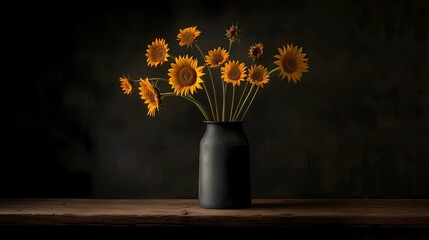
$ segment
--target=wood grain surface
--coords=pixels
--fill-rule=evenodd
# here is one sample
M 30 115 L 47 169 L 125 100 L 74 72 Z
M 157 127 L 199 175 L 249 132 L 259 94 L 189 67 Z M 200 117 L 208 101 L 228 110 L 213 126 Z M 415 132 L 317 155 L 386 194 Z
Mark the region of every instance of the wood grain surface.
M 419 199 L 410 200 L 404 199 L 331 199 L 316 200 L 308 199 L 258 199 L 252 201 L 253 207 L 248 209 L 226 210 L 203 209 L 198 207 L 197 200 L 191 199 L 0 199 L 0 226 L 102 226 L 106 227 L 121 226 L 144 227 L 181 227 L 186 226 L 209 227 L 288 227 L 311 226 L 321 227 L 328 226 L 367 227 L 429 227 L 429 200 Z

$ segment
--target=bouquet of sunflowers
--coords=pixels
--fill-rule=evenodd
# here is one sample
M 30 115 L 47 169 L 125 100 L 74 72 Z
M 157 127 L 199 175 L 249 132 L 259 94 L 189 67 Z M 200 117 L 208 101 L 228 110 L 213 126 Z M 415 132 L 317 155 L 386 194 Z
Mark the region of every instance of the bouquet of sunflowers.
M 133 80 L 129 77 L 123 76 L 119 78 L 121 88 L 125 94 L 129 95 L 137 86 L 142 99 L 147 106 L 149 116 L 155 116 L 156 111 L 159 111 L 162 100 L 168 97 L 177 97 L 185 99 L 193 103 L 199 109 L 206 121 L 228 122 L 243 121 L 259 90 L 270 81 L 270 76 L 277 71 L 282 80 L 286 78 L 296 83 L 301 79 L 302 73 L 308 71 L 308 66 L 306 54 L 302 52 L 302 48 L 291 44 L 278 48 L 279 54 L 274 56 L 277 59 L 273 62 L 276 66 L 270 70 L 266 67 L 257 63 L 264 53 L 264 46 L 261 42 L 249 47 L 248 55 L 252 63 L 248 65 L 243 61 L 232 58 L 230 54 L 232 45 L 240 40 L 241 32 L 236 23 L 225 31 L 226 38 L 229 42 L 228 49 L 220 47 L 212 49 L 205 53 L 198 44 L 197 40 L 201 33 L 196 26 L 180 29 L 177 38 L 181 47 L 186 46 L 201 55 L 199 59 L 193 55 L 173 56 L 165 39 L 158 38 L 149 45 L 147 51 L 147 65 L 154 68 L 162 66 L 164 62 L 172 61 L 168 70 L 168 77 L 149 77 Z M 206 93 L 202 100 L 194 97 L 198 89 Z M 169 85 L 172 91 L 162 91 L 161 88 Z M 218 80 L 215 76 L 220 76 Z M 162 82 L 166 83 L 163 87 Z

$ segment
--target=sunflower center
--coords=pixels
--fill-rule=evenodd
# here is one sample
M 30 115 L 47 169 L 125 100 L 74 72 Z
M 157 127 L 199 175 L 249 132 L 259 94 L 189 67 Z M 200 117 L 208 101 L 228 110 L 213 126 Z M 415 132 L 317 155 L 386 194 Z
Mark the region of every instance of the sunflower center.
M 228 37 L 233 40 L 237 38 L 238 38 L 238 28 L 235 26 L 231 26 L 229 30 L 228 29 L 227 37 Z
M 254 48 L 252 51 L 252 55 L 256 57 L 262 54 L 260 48 Z
M 151 91 L 148 91 L 148 99 L 149 99 L 151 103 L 155 103 L 156 102 L 156 98 L 155 94 Z
M 222 63 L 223 59 L 224 58 L 220 55 L 215 55 L 213 58 L 213 60 L 214 64 L 218 64 Z
M 254 81 L 259 82 L 263 80 L 262 77 L 263 77 L 261 72 L 259 71 L 254 71 L 251 76 L 251 77 Z
M 184 67 L 180 70 L 179 74 L 178 79 L 182 86 L 191 86 L 196 82 L 197 76 L 197 75 L 194 69 L 190 67 Z
M 293 58 L 285 58 L 282 63 L 282 66 L 285 72 L 290 73 L 291 73 L 295 72 L 297 68 L 297 64 L 295 59 Z
M 238 80 L 240 78 L 241 74 L 239 70 L 239 69 L 234 67 L 234 68 L 231 69 L 228 73 L 228 77 L 232 80 Z
M 159 61 L 164 59 L 165 57 L 165 49 L 161 47 L 158 47 L 154 52 L 154 58 Z
M 185 38 L 188 43 L 192 43 L 194 39 L 194 35 L 192 34 L 187 34 Z

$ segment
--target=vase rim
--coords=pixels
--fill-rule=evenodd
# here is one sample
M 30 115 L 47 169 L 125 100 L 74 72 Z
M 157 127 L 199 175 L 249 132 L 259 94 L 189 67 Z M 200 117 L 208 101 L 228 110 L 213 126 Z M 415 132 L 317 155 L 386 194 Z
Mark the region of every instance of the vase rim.
M 204 123 L 211 124 L 234 124 L 243 123 L 246 121 L 203 121 Z

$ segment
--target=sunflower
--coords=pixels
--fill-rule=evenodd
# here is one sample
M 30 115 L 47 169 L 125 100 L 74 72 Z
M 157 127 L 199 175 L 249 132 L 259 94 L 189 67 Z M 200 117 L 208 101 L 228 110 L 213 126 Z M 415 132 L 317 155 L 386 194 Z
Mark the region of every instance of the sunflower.
M 302 76 L 302 72 L 308 72 L 307 58 L 305 58 L 306 54 L 302 53 L 302 47 L 298 48 L 297 46 L 293 46 L 292 44 L 287 44 L 287 49 L 284 45 L 283 48 L 284 49 L 278 48 L 280 55 L 274 55 L 277 60 L 273 63 L 279 65 L 280 75 L 283 80 L 286 76 L 289 82 L 292 79 L 296 84 Z
M 239 63 L 239 61 L 231 61 L 231 60 L 226 63 L 224 67 L 221 68 L 222 76 L 221 76 L 224 80 L 225 82 L 234 84 L 233 85 L 233 86 L 237 85 L 240 86 L 240 81 L 243 81 L 246 77 L 247 76 L 246 71 L 247 67 L 243 63 Z
M 187 55 L 183 57 L 181 56 L 175 58 L 175 63 L 172 63 L 168 75 L 170 76 L 169 83 L 172 87 L 177 95 L 187 95 L 189 91 L 192 95 L 196 90 L 197 88 L 202 89 L 202 86 L 199 84 L 203 82 L 201 76 L 205 75 L 202 70 L 205 66 L 198 66 L 198 60 L 193 58 Z
M 259 44 L 252 45 L 249 50 L 249 57 L 250 57 L 254 60 L 258 59 L 262 56 L 264 51 L 264 47 L 262 43 L 257 43 Z
M 228 40 L 232 41 L 233 42 L 237 40 L 238 42 L 240 39 L 241 30 L 238 28 L 238 24 L 233 25 L 228 29 L 227 29 L 225 34 Z
M 194 43 L 196 39 L 201 33 L 201 31 L 197 30 L 197 28 L 196 26 L 192 26 L 184 29 L 182 30 L 181 28 L 179 33 L 177 36 L 179 41 L 179 45 L 182 46 L 186 45 L 187 46 L 189 47 L 190 46 Z
M 256 85 L 260 87 L 264 87 L 264 84 L 267 84 L 269 81 L 269 75 L 266 68 L 261 65 L 258 66 L 254 65 L 250 68 L 247 80 L 252 84 Z
M 119 78 L 120 84 L 120 86 L 122 90 L 125 93 L 123 94 L 129 95 L 131 92 L 133 88 L 131 84 L 130 79 L 126 77 L 121 77 Z
M 146 79 L 140 79 L 140 85 L 139 89 L 140 91 L 141 99 L 145 101 L 145 104 L 148 104 L 148 115 L 154 117 L 155 115 L 155 109 L 159 110 L 160 100 L 160 94 L 157 88 L 153 87 L 149 81 L 147 77 Z
M 158 64 L 163 64 L 163 62 L 168 61 L 169 53 L 168 55 L 169 47 L 168 49 L 168 44 L 166 44 L 164 39 L 158 39 L 158 38 L 153 41 L 151 45 L 148 45 L 147 54 L 146 53 L 147 58 L 148 66 L 152 66 L 157 67 Z
M 211 68 L 218 67 L 225 63 L 226 61 L 229 57 L 229 53 L 224 49 L 220 47 L 217 49 L 209 50 L 208 55 L 204 56 L 206 57 L 206 61 L 209 65 Z

